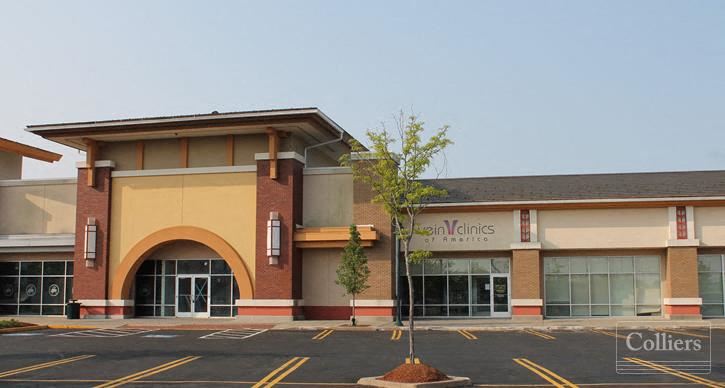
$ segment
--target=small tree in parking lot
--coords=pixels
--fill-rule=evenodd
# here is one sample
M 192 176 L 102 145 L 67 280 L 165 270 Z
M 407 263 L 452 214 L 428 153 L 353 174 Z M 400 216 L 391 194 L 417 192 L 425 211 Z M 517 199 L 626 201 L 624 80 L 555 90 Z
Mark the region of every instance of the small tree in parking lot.
M 349 230 L 350 236 L 347 244 L 344 249 L 341 262 L 336 271 L 337 275 L 337 279 L 335 283 L 343 287 L 348 295 L 352 295 L 352 313 L 351 322 L 354 327 L 356 324 L 355 310 L 356 296 L 370 287 L 367 283 L 370 273 L 367 263 L 367 259 L 364 253 L 361 244 L 360 234 L 355 225 L 350 225 Z
M 367 131 L 367 137 L 371 145 L 369 151 L 360 144 L 353 144 L 353 149 L 358 155 L 354 162 L 350 155 L 344 156 L 342 162 L 352 168 L 354 178 L 369 184 L 373 195 L 372 201 L 382 205 L 391 220 L 394 237 L 398 239 L 405 262 L 405 269 L 408 286 L 409 309 L 408 316 L 409 357 L 412 363 L 415 359 L 414 330 L 414 293 L 410 265 L 431 256 L 429 251 L 415 249 L 411 245 L 413 235 L 426 235 L 430 233 L 418 226 L 417 218 L 431 198 L 447 195 L 445 190 L 424 184 L 420 179 L 422 174 L 429 168 L 435 157 L 443 152 L 452 142 L 447 136 L 448 126 L 440 127 L 428 140 L 423 140 L 424 124 L 414 115 L 407 116 L 401 111 L 395 118 L 397 133 L 391 134 L 383 125 L 381 129 Z

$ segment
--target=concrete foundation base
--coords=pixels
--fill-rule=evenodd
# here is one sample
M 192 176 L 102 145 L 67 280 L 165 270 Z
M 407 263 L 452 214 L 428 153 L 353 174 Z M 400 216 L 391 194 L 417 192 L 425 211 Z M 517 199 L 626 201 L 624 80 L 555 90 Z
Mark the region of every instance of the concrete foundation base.
M 373 387 L 402 388 L 432 388 L 455 387 L 466 387 L 471 385 L 470 379 L 466 377 L 449 376 L 449 380 L 437 382 L 417 383 L 404 383 L 379 380 L 382 376 L 375 377 L 368 377 L 359 379 L 357 383 L 359 385 Z

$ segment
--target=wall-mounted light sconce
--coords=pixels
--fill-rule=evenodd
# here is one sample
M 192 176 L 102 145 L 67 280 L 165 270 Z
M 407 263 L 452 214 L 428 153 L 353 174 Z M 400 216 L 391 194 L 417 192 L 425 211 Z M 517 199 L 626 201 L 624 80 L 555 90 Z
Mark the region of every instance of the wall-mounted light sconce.
M 269 265 L 276 265 L 279 263 L 280 249 L 281 224 L 278 212 L 270 212 L 269 220 L 267 222 L 267 254 L 269 261 Z
M 89 217 L 85 226 L 85 235 L 84 256 L 86 267 L 91 268 L 95 265 L 97 249 L 97 230 L 96 219 L 93 217 Z

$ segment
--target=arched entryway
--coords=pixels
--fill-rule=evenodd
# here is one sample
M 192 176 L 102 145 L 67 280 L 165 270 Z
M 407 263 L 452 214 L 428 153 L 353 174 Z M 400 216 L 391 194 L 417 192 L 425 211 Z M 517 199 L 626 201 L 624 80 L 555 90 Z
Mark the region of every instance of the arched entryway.
M 251 299 L 253 294 L 252 281 L 242 259 L 232 247 L 219 236 L 207 230 L 195 227 L 184 226 L 164 229 L 151 234 L 139 242 L 128 252 L 115 272 L 111 293 L 113 299 L 132 299 L 134 283 L 138 283 L 135 291 L 155 293 L 157 303 L 160 299 L 159 295 L 163 295 L 164 299 L 161 306 L 155 306 L 156 314 L 151 306 L 137 306 L 137 315 L 156 315 L 169 316 L 169 302 L 173 307 L 174 315 L 197 316 L 221 315 L 212 313 L 224 310 L 222 306 L 210 306 L 210 298 L 215 294 L 224 293 L 223 289 L 230 290 L 234 284 L 234 298 Z M 205 302 L 198 305 L 189 307 L 180 296 L 190 293 L 194 301 Z M 224 302 L 227 311 L 233 311 L 233 300 Z M 174 299 L 169 299 L 170 290 L 175 295 Z M 203 312 L 198 311 L 200 306 L 204 308 Z M 135 295 L 138 303 L 140 295 Z

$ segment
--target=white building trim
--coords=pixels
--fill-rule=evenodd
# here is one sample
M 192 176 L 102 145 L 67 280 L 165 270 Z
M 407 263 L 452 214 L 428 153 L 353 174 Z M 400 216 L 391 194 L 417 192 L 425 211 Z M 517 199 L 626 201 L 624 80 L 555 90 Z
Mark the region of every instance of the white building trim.
M 99 160 L 95 162 L 94 166 L 97 168 L 102 167 L 106 167 L 115 168 L 115 162 L 110 160 Z M 76 167 L 80 169 L 83 168 L 88 168 L 87 162 L 85 161 L 80 161 L 76 162 Z
M 305 164 L 305 157 L 295 152 L 290 151 L 288 152 L 277 152 L 277 160 L 290 159 L 294 159 L 304 164 Z M 270 156 L 268 152 L 264 153 L 255 153 L 255 160 L 271 160 Z
M 77 178 L 62 178 L 60 179 L 30 179 L 8 180 L 0 180 L 0 187 L 27 186 L 59 185 L 70 184 L 77 184 Z
M 300 299 L 237 299 L 235 305 L 245 307 L 296 307 L 304 305 L 304 300 Z
M 702 305 L 702 298 L 664 298 L 663 301 L 664 305 Z
M 256 172 L 256 165 L 245 165 L 241 166 L 231 166 L 209 167 L 182 168 L 168 169 L 131 170 L 121 171 L 112 171 L 111 175 L 113 178 L 124 177 L 164 176 L 177 175 L 211 174 L 220 173 L 251 172 Z
M 395 300 L 372 300 L 361 299 L 355 301 L 355 306 L 358 307 L 395 307 Z M 350 300 L 350 306 L 352 306 L 352 300 Z

